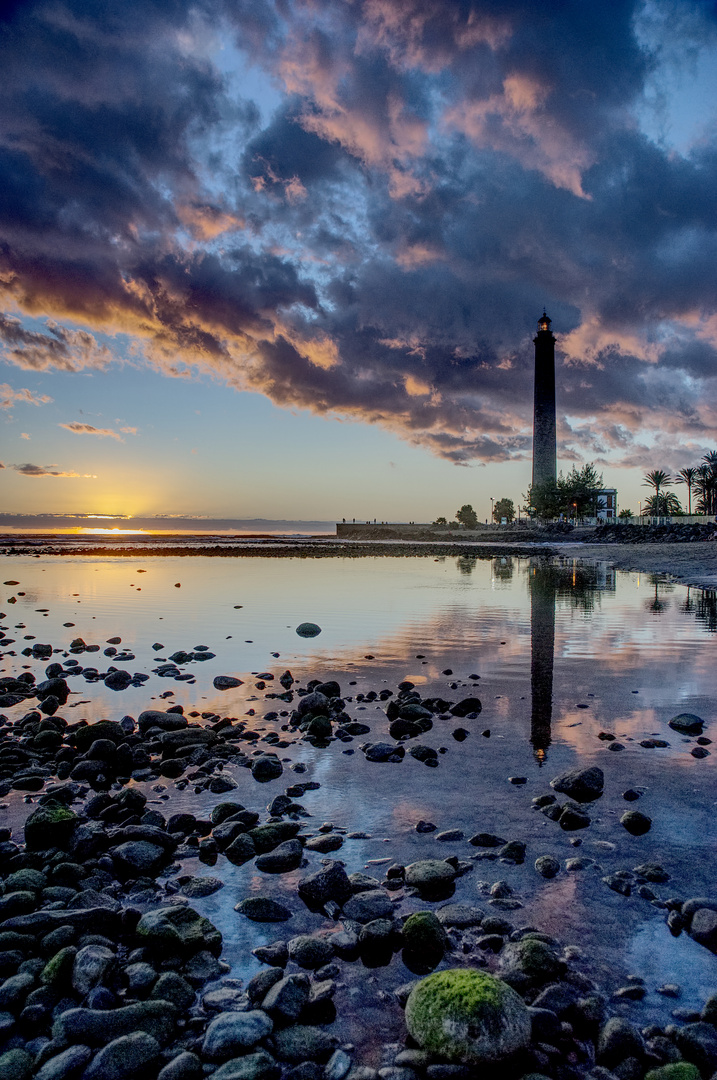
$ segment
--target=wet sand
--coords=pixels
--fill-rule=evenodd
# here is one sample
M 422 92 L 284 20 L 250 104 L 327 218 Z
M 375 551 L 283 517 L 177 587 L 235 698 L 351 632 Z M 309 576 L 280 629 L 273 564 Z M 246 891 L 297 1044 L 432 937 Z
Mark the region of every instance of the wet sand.
M 666 574 L 680 583 L 706 589 L 717 589 L 717 545 L 709 542 L 621 544 L 608 544 L 570 543 L 556 545 L 562 555 L 597 560 L 617 569 L 636 572 Z

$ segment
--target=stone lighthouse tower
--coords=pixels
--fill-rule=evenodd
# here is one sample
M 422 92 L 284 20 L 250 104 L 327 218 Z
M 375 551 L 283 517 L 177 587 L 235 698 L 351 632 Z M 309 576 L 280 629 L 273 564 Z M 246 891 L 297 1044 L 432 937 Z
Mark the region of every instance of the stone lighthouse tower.
M 551 320 L 544 311 L 538 322 L 538 331 L 534 339 L 535 352 L 534 408 L 532 486 L 535 487 L 549 481 L 556 482 L 556 410 L 555 387 L 555 338 L 551 331 Z

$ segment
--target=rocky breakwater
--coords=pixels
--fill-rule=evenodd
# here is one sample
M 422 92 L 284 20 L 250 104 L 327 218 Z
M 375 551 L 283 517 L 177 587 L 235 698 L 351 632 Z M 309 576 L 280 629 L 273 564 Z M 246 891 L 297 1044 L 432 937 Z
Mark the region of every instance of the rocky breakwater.
M 627 544 L 703 542 L 717 540 L 717 525 L 714 520 L 710 521 L 706 519 L 704 524 L 700 523 L 681 524 L 677 522 L 661 525 L 629 525 L 607 524 L 597 527 L 588 539 L 588 543 L 618 543 Z

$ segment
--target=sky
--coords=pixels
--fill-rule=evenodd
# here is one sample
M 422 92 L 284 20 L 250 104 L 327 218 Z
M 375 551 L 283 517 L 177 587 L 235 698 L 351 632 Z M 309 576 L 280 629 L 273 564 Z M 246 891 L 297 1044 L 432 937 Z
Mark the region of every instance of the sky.
M 19 514 L 108 514 L 316 520 L 431 520 L 469 502 L 487 519 L 492 498 L 522 499 L 531 473 L 533 334 L 545 306 L 557 337 L 558 456 L 561 469 L 594 461 L 625 507 L 638 508 L 645 470 L 695 465 L 717 442 L 717 9 L 702 0 L 540 0 L 104 0 L 6 0 L 0 9 L 0 316 L 1 512 Z

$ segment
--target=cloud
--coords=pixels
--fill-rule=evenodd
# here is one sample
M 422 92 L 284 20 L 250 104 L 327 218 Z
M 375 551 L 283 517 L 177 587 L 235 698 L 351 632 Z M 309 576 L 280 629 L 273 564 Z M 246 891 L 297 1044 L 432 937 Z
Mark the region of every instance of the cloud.
M 56 465 L 48 465 L 42 466 L 25 462 L 24 464 L 11 464 L 8 467 L 25 476 L 38 478 L 42 477 L 77 478 L 98 478 L 92 474 L 82 474 L 72 471 L 60 471 Z
M 559 332 L 559 408 L 564 417 L 563 452 L 631 463 L 664 431 L 675 447 L 707 444 L 717 426 L 717 215 L 713 195 L 717 172 L 717 130 L 705 123 L 697 140 L 679 150 L 654 136 L 644 121 L 657 88 L 717 47 L 717 23 L 707 5 L 692 5 L 679 20 L 668 0 L 530 4 L 517 0 L 381 0 L 230 4 L 223 0 L 131 0 L 107 7 L 70 0 L 30 3 L 4 9 L 0 49 L 5 89 L 0 107 L 0 300 L 10 314 L 0 316 L 2 359 L 27 370 L 94 371 L 115 362 L 113 335 L 128 343 L 121 356 L 180 379 L 206 372 L 236 389 L 262 392 L 279 405 L 376 424 L 456 464 L 521 459 L 531 452 L 532 327 L 545 303 Z M 63 425 L 71 431 L 118 439 L 132 430 Z M 669 38 L 650 29 L 650 19 L 670 27 Z
M 0 384 L 0 408 L 5 409 L 9 409 L 18 404 L 30 404 L 38 406 L 52 402 L 53 399 L 48 395 L 40 394 L 26 388 L 13 389 L 9 384 L 5 383 Z
M 31 437 L 29 433 L 24 432 L 20 434 L 20 438 L 24 440 L 30 441 Z
M 92 435 L 102 437 L 109 437 L 121 442 L 124 441 L 119 433 L 110 428 L 98 428 L 89 424 L 77 422 L 70 422 L 68 423 L 60 423 L 59 426 L 75 434 L 84 435 Z M 126 428 L 120 429 L 126 433 L 136 433 L 136 429 Z
M 113 357 L 107 346 L 99 346 L 94 336 L 87 331 L 69 329 L 50 319 L 47 323 L 47 333 L 25 329 L 19 319 L 0 312 L 0 356 L 5 360 L 27 370 L 39 371 L 53 369 L 69 372 L 74 372 L 87 368 L 104 368 Z M 32 404 L 44 403 L 45 399 L 41 398 Z

